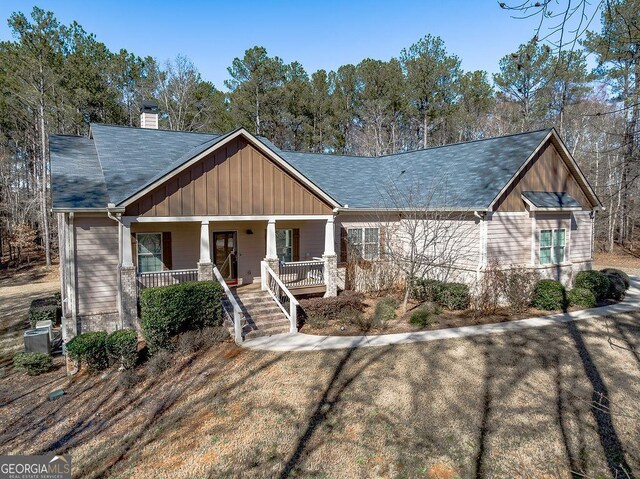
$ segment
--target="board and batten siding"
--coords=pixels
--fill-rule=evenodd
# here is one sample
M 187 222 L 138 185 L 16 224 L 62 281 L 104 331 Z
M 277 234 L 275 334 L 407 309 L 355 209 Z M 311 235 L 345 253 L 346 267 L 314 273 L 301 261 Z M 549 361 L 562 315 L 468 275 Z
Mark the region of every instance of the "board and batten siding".
M 117 223 L 107 217 L 86 217 L 77 215 L 74 219 L 74 240 L 76 258 L 75 265 L 77 296 L 77 314 L 84 315 L 111 312 L 117 311 L 117 280 L 119 256 L 118 231 Z
M 570 242 L 570 257 L 572 261 L 587 261 L 592 260 L 592 220 L 589 212 L 584 211 L 582 212 L 574 212 L 571 219 Z
M 494 213 L 491 218 L 487 223 L 487 262 L 496 261 L 502 265 L 518 265 L 531 263 L 531 255 L 532 221 L 528 213 L 518 214 L 506 214 Z
M 585 210 L 589 210 L 596 205 L 591 205 L 583 190 L 556 149 L 553 143 L 548 142 L 536 155 L 523 171 L 519 173 L 515 180 L 496 203 L 495 210 L 501 212 L 525 212 L 526 208 L 521 196 L 522 192 L 527 191 L 567 192 L 579 202 Z
M 222 146 L 153 190 L 127 207 L 125 216 L 154 216 L 158 217 L 179 216 L 233 215 L 243 215 L 332 214 L 332 207 L 272 160 L 268 158 L 243 138 L 238 138 Z

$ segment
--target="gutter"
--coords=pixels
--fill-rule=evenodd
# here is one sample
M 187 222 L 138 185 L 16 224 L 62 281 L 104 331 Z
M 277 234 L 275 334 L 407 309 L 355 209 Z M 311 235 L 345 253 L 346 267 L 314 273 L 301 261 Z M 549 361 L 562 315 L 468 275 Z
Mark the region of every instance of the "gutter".
M 418 208 L 413 209 L 411 208 L 351 208 L 347 206 L 333 209 L 334 213 L 345 212 L 353 212 L 358 213 L 363 212 L 365 213 L 370 212 L 396 212 L 413 211 L 417 212 L 426 211 L 432 211 L 437 212 L 437 211 L 460 212 L 474 212 L 474 214 L 478 212 L 486 212 L 490 211 L 489 208 Z

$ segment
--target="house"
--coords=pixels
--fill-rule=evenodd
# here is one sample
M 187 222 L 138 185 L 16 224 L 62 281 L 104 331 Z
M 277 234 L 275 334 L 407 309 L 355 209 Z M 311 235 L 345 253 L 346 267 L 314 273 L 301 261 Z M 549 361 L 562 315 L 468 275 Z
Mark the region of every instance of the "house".
M 296 331 L 296 297 L 314 292 L 333 297 L 344 284 L 344 262 L 355 254 L 362 262 L 379 262 L 391 237 L 371 219 L 385 217 L 386 224 L 402 222 L 403 212 L 383 203 L 380 186 L 392 179 L 398 190 L 408 189 L 417 182 L 437 184 L 441 192 L 431 196 L 428 210 L 458 212 L 449 242 L 465 246 L 464 259 L 454 265 L 460 279 L 472 283 L 494 259 L 505 265 L 522 265 L 539 270 L 542 275 L 569 281 L 576 271 L 591 268 L 594 212 L 602 205 L 555 130 L 543 130 L 378 157 L 364 157 L 284 151 L 241 128 L 221 135 L 158 130 L 157 109 L 147 105 L 142 112 L 142 128 L 91 124 L 88 137 L 58 135 L 50 138 L 53 210 L 59 221 L 61 284 L 66 338 L 84 331 L 129 327 L 136 324 L 138 298 L 141 288 L 192 280 L 219 280 L 226 290 L 228 319 L 235 326 L 236 340 L 260 331 L 260 309 L 267 312 L 262 332 Z

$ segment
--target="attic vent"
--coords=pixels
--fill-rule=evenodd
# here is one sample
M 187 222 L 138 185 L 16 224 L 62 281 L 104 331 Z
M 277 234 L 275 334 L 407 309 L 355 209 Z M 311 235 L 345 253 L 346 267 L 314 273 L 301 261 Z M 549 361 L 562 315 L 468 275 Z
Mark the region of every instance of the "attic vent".
M 143 101 L 140 111 L 140 124 L 141 128 L 154 129 L 158 129 L 158 104 L 153 101 Z

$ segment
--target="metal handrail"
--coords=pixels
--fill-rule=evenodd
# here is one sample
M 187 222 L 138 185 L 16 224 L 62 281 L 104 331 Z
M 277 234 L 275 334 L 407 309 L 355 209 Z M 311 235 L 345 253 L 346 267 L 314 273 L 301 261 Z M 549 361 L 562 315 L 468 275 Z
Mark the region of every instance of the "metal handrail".
M 234 338 L 236 343 L 239 344 L 243 341 L 242 332 L 242 324 L 241 324 L 243 313 L 235 297 L 226 283 L 220 272 L 214 264 L 213 266 L 214 276 L 221 285 L 226 296 L 233 309 L 233 317 L 232 319 L 234 327 Z M 225 312 L 229 313 L 225 309 Z
M 262 289 L 267 290 L 272 297 L 286 316 L 290 323 L 290 333 L 297 333 L 297 308 L 299 304 L 297 300 L 265 260 L 261 262 L 262 276 Z M 276 283 L 273 286 L 269 280 L 271 279 Z M 288 311 L 284 304 L 288 303 Z M 287 299 L 284 299 L 285 295 Z

